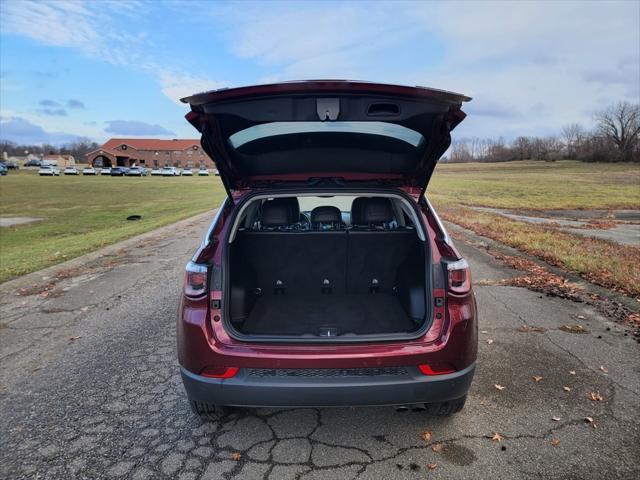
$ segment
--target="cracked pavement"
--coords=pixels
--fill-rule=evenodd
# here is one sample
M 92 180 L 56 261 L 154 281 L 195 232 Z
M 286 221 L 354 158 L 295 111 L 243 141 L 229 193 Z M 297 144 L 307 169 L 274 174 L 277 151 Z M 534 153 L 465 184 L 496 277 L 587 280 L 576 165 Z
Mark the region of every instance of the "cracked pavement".
M 457 246 L 471 263 L 474 281 L 487 280 L 476 287 L 481 333 L 476 376 L 464 411 L 450 418 L 432 418 L 421 412 L 396 412 L 391 408 L 262 409 L 234 411 L 216 422 L 204 423 L 189 410 L 179 375 L 175 351 L 175 316 L 184 266 L 208 225 L 211 213 L 152 232 L 42 272 L 0 285 L 0 478 L 255 479 L 285 479 L 552 478 L 637 478 L 640 474 L 640 347 L 623 326 L 603 316 L 590 306 L 510 286 L 491 285 L 491 281 L 517 276 L 475 245 L 457 240 Z M 578 334 L 558 330 L 563 324 L 583 324 L 590 333 Z M 602 402 L 588 399 L 591 391 L 602 394 Z M 490 439 L 497 431 L 504 437 L 500 443 Z M 433 433 L 428 443 L 420 435 L 427 430 Z M 590 416 L 597 428 L 584 420 Z

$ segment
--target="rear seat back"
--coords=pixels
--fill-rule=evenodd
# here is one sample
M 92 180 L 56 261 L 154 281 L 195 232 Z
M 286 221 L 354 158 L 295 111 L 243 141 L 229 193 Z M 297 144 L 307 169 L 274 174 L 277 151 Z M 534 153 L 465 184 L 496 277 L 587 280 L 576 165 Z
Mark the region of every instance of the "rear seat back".
M 242 261 L 254 268 L 257 285 L 265 294 L 294 294 L 298 295 L 328 293 L 346 293 L 345 263 L 347 256 L 347 231 L 334 231 L 247 231 L 239 233 L 236 238 L 234 250 L 242 252 Z
M 390 230 L 388 225 L 395 220 L 390 199 L 378 197 L 369 198 L 361 197 L 354 201 L 352 209 L 352 229 L 325 229 L 315 227 L 311 230 L 298 230 L 290 228 L 298 220 L 299 210 L 297 199 L 273 199 L 262 204 L 260 230 L 247 230 L 238 232 L 234 244 L 235 258 L 253 271 L 256 285 L 265 294 L 287 294 L 298 295 L 328 293 L 366 293 L 371 292 L 392 293 L 395 285 L 398 268 L 413 258 L 422 258 L 419 248 L 421 244 L 414 229 Z M 336 207 L 318 207 L 311 212 L 312 225 L 334 224 L 337 219 L 341 223 L 341 213 Z
M 291 227 L 299 221 L 300 214 L 298 198 L 294 197 L 287 197 L 283 198 L 277 198 L 265 201 L 261 206 L 260 215 L 260 229 L 268 231 L 275 230 L 285 230 Z
M 397 229 L 397 223 L 390 198 L 378 197 L 358 197 L 352 202 L 351 218 L 352 228 L 349 232 L 348 243 L 347 277 L 348 293 L 364 293 L 374 291 L 385 293 L 392 293 L 395 286 L 398 268 L 414 256 L 419 255 L 419 244 L 415 231 L 411 229 Z

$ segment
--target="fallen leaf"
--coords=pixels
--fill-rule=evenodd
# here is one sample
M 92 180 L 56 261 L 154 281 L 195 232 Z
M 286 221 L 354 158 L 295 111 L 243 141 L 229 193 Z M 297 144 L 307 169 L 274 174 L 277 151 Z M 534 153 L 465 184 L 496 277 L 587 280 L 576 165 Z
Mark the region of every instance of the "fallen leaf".
M 592 428 L 596 429 L 597 427 L 596 423 L 595 423 L 593 418 L 591 417 L 585 417 L 584 419 L 586 423 L 589 423 L 592 427 Z
M 496 442 L 500 442 L 503 440 L 503 436 L 500 433 L 496 432 L 495 432 L 493 436 L 491 438 L 492 441 Z
M 563 389 L 564 390 L 568 392 L 572 391 L 571 390 L 571 388 L 567 386 L 564 386 Z
M 588 396 L 588 398 L 592 401 L 602 401 L 603 399 L 602 395 L 598 392 L 595 392 L 591 391 Z
M 572 375 L 576 375 L 576 372 L 572 370 L 573 371 L 569 371 L 569 374 Z
M 580 319 L 585 319 L 585 316 L 581 315 L 578 315 L 577 318 Z
M 241 453 L 237 452 L 233 452 L 231 455 L 231 459 L 235 461 L 239 461 L 241 458 Z
M 426 465 L 429 470 L 432 470 L 436 469 L 438 465 L 436 464 L 438 463 L 430 463 Z
M 542 380 L 544 378 L 541 376 L 533 376 L 532 378 L 536 383 Z
M 421 434 L 421 438 L 426 442 L 430 442 L 432 438 L 432 434 L 433 435 L 431 431 L 423 431 Z
M 443 444 L 439 443 L 435 443 L 431 448 L 432 451 L 436 453 L 441 453 L 443 449 Z
M 487 339 L 486 343 L 489 345 L 491 345 L 493 342 L 493 340 L 491 339 Z
M 552 416 L 552 420 L 557 422 L 561 420 L 561 417 L 554 416 L 553 418 Z
M 71 336 L 70 338 L 69 336 L 69 341 L 74 341 L 81 338 L 81 336 Z
M 602 366 L 600 366 L 600 370 L 605 373 L 608 373 L 608 369 L 606 367 Z
M 499 384 L 494 384 L 494 386 L 497 390 L 501 391 L 505 389 L 506 387 Z
M 560 440 L 556 438 L 555 438 L 553 439 L 552 439 L 550 443 L 551 443 L 552 446 L 556 447 L 560 444 Z

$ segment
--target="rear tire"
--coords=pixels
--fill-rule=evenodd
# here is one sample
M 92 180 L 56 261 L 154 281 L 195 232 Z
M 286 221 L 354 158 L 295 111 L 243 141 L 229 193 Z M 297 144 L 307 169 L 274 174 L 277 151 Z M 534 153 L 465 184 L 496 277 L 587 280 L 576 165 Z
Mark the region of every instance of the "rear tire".
M 425 404 L 426 411 L 429 415 L 436 416 L 449 416 L 456 413 L 460 412 L 463 408 L 466 401 L 467 397 L 466 395 L 460 398 L 444 402 L 433 403 L 429 404 Z
M 209 422 L 217 421 L 226 415 L 230 414 L 232 411 L 232 407 L 220 406 L 204 402 L 200 402 L 195 400 L 189 400 L 192 411 L 204 421 Z

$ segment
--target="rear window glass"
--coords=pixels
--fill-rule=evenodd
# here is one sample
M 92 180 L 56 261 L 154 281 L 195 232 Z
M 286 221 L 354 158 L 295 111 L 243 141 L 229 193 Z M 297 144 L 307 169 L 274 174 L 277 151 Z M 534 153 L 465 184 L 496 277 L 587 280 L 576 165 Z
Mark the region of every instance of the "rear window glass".
M 420 133 L 400 125 L 383 122 L 369 122 L 365 121 L 353 122 L 278 122 L 256 125 L 231 135 L 229 141 L 232 147 L 236 149 L 250 142 L 261 139 L 280 135 L 316 133 L 356 133 L 389 137 L 403 141 L 415 147 L 419 146 L 424 139 Z

